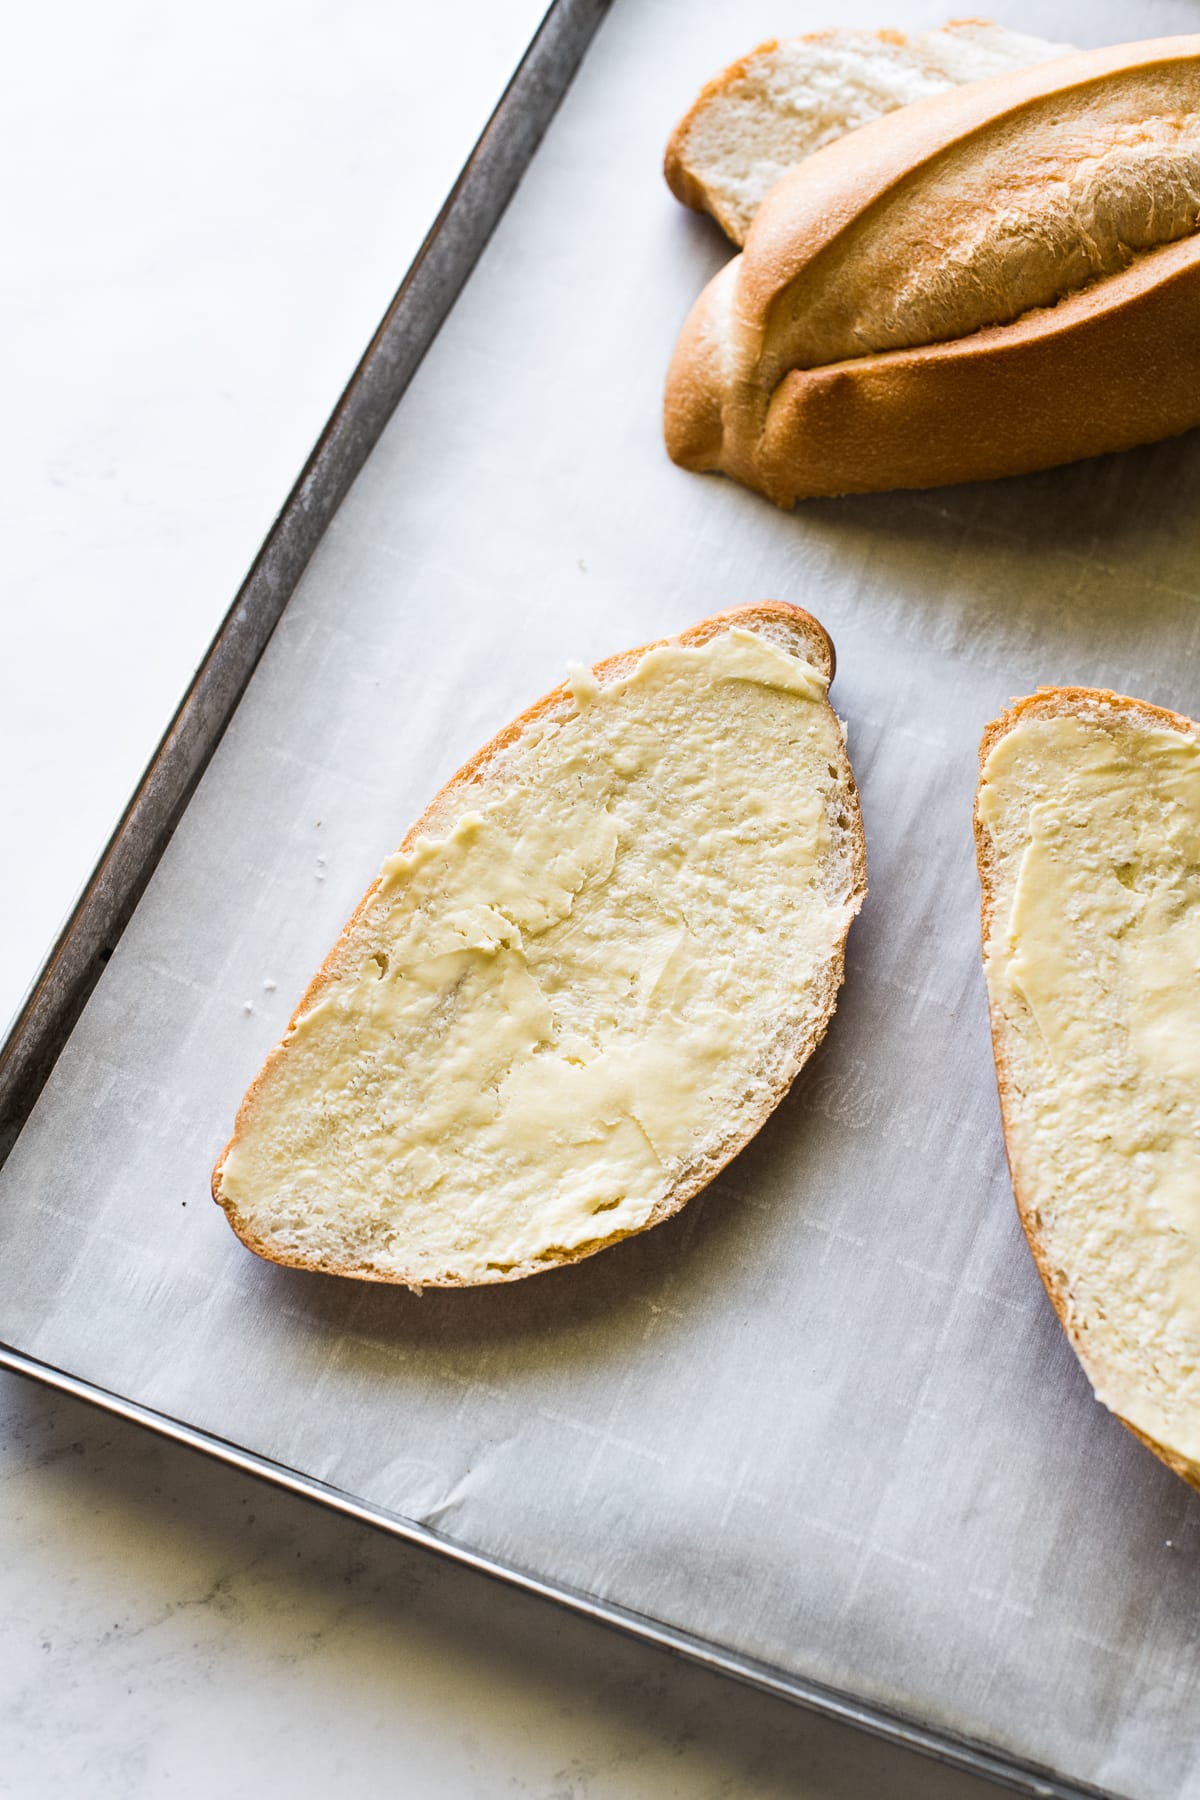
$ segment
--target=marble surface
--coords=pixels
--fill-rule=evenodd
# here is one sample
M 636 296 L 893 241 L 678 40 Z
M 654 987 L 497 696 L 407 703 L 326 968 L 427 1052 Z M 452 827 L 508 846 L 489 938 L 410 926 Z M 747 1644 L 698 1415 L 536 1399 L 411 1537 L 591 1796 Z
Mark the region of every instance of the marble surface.
M 4 142 L 6 253 L 0 283 L 0 375 L 9 427 L 0 437 L 0 581 L 7 637 L 0 665 L 0 750 L 22 779 L 0 784 L 2 841 L 22 880 L 5 884 L 0 942 L 0 1021 L 12 1012 L 94 862 L 240 581 L 540 16 L 543 0 L 443 0 L 436 8 L 371 0 L 223 0 L 156 7 L 143 0 L 50 0 L 18 11 L 7 36 L 0 127 Z
M 0 441 L 5 656 L 0 661 L 0 754 L 20 778 L 0 783 L 0 830 L 18 879 L 0 886 L 0 1012 L 11 1012 L 87 873 L 279 504 L 538 17 L 538 0 L 445 0 L 435 9 L 370 0 L 210 0 L 206 8 L 53 0 L 10 21 L 0 114 L 8 179 L 1 357 L 10 425 Z M 964 1800 L 996 1791 L 673 1660 L 348 1523 L 32 1384 L 0 1377 L 0 1795 L 150 1795 L 374 1793 L 556 1800 L 733 1796 Z
M 318 1795 L 398 1792 L 415 1800 L 736 1800 L 982 1800 L 998 1791 L 847 1731 L 387 1539 L 23 1381 L 0 1387 L 0 1794 L 96 1796 Z

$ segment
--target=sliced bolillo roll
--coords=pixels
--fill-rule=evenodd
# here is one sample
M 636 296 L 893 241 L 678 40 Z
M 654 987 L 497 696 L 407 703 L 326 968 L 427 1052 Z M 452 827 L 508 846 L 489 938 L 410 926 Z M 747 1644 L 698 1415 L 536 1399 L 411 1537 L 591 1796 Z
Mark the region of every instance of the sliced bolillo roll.
M 1110 692 L 1058 687 L 1019 701 L 984 733 L 976 813 L 984 962 L 1007 1151 L 1020 1219 L 1050 1298 L 1099 1399 L 1179 1475 L 1200 1488 L 1200 726 L 1185 717 Z
M 785 507 L 804 497 L 974 480 L 1020 473 L 1180 433 L 1200 420 L 1200 36 L 1081 53 L 957 89 L 901 109 L 823 148 L 775 186 L 758 215 L 744 251 L 709 284 L 686 323 L 669 370 L 665 406 L 666 440 L 672 458 L 692 470 L 722 469 Z
M 952 20 L 939 29 L 911 33 L 838 28 L 766 42 L 709 82 L 674 130 L 665 155 L 664 174 L 673 193 L 685 206 L 709 213 L 736 244 L 743 245 L 758 207 L 780 177 L 822 146 L 888 112 L 943 90 L 1066 54 L 1072 47 L 1009 31 L 987 20 Z

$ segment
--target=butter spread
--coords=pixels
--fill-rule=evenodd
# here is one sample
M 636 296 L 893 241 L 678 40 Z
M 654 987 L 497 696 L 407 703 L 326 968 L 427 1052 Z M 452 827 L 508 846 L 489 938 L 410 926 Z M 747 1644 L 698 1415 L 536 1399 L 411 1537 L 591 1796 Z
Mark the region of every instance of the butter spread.
M 728 630 L 698 648 L 661 645 L 611 683 L 574 668 L 571 713 L 527 729 L 507 756 L 502 779 L 470 791 L 451 829 L 387 860 L 374 896 L 339 956 L 336 975 L 269 1064 L 223 1168 L 221 1195 L 280 1253 L 335 1241 L 367 1267 L 420 1279 L 475 1279 L 639 1228 L 687 1170 L 761 1108 L 779 1064 L 781 1032 L 791 1041 L 821 1009 L 813 978 L 826 974 L 856 907 L 847 852 L 832 842 L 830 815 L 846 807 L 839 727 L 817 670 L 755 632 Z
M 1025 720 L 997 742 L 984 765 L 979 811 L 997 854 L 996 904 L 985 958 L 991 1003 L 1007 1026 L 1011 1087 L 1007 1102 L 1010 1156 L 1026 1206 L 1036 1215 L 1047 1257 L 1066 1278 L 1080 1350 L 1100 1397 L 1151 1435 L 1200 1456 L 1200 744 L 1192 736 L 1112 712 Z M 1182 1394 L 1186 1425 L 1174 1418 Z

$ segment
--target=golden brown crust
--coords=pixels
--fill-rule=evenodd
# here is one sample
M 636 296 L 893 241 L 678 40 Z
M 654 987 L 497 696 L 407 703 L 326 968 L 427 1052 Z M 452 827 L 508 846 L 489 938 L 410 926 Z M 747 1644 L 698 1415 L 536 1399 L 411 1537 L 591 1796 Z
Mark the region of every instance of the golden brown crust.
M 986 155 L 1030 109 L 1050 100 L 1058 112 L 1080 109 L 1112 80 L 1149 81 L 1159 69 L 1181 67 L 1200 59 L 1200 35 L 1156 39 L 1078 52 L 940 92 L 878 118 L 827 145 L 781 179 L 759 211 L 748 244 L 740 291 L 744 316 L 764 326 L 789 283 L 827 253 L 840 248 L 844 233 L 859 233 L 929 165 L 952 150 L 957 155 Z
M 950 152 L 991 166 L 1011 125 L 1051 99 L 1071 116 L 1119 77 L 1133 96 L 1162 70 L 1191 72 L 1200 62 L 1200 36 L 1081 53 L 952 90 L 894 112 L 823 148 L 779 183 L 759 211 L 743 254 L 699 297 L 668 374 L 665 423 L 669 454 L 684 467 L 727 471 L 785 507 L 800 498 L 984 479 L 1030 471 L 1175 435 L 1200 423 L 1200 234 L 1139 254 L 1127 268 L 1014 321 L 953 339 L 798 368 L 788 365 L 789 319 L 827 268 L 836 284 L 848 246 L 868 244 L 873 225 L 931 164 Z
M 1148 726 L 1196 734 L 1200 727 L 1187 716 L 1109 691 L 1079 687 L 1049 687 L 1017 700 L 984 730 L 979 753 L 980 778 L 974 811 L 974 829 L 977 863 L 981 887 L 981 939 L 983 962 L 987 965 L 995 898 L 995 859 L 991 838 L 982 820 L 980 802 L 985 764 L 996 744 L 1017 725 L 1031 718 L 1089 715 L 1126 716 Z M 1039 1276 L 1062 1327 L 1086 1370 L 1090 1354 L 1075 1325 L 1065 1275 L 1054 1267 L 1042 1240 L 1039 1218 L 1022 1185 L 1010 1148 L 1010 1104 L 1014 1085 L 1005 1036 L 997 1009 L 988 1008 L 1006 1153 L 1018 1215 Z M 1200 1467 L 1131 1424 L 1117 1412 L 1118 1421 L 1179 1476 L 1200 1492 Z
M 897 352 L 787 376 L 773 404 L 759 459 L 771 497 L 788 506 L 796 497 L 931 486 L 1025 473 L 1178 435 L 1200 423 L 1200 238 L 1169 245 L 1142 258 L 1122 275 L 1065 300 L 1058 307 L 953 343 Z
M 300 1018 L 315 1005 L 325 988 L 339 977 L 355 926 L 368 910 L 381 883 L 378 877 L 370 886 L 295 1009 L 284 1034 L 248 1090 L 239 1109 L 232 1134 L 212 1173 L 212 1196 L 245 1246 L 265 1259 L 304 1269 L 396 1285 L 452 1287 L 514 1281 L 547 1269 L 577 1262 L 635 1233 L 619 1231 L 559 1255 L 489 1272 L 477 1282 L 386 1274 L 370 1266 L 340 1264 L 326 1258 L 292 1255 L 284 1258 L 261 1238 L 220 1191 L 223 1166 L 254 1106 L 266 1076 L 286 1053 L 288 1040 Z M 822 625 L 809 613 L 786 602 L 767 601 L 729 609 L 711 616 L 670 640 L 663 638 L 596 663 L 593 672 L 603 685 L 631 671 L 647 651 L 669 641 L 697 647 L 730 628 L 754 629 L 778 640 L 786 637 L 831 682 L 837 665 L 834 644 Z M 500 771 L 506 753 L 530 726 L 551 721 L 575 709 L 570 689 L 565 683 L 540 699 L 498 733 L 444 785 L 406 835 L 399 850 L 409 852 L 420 837 L 443 831 L 469 802 L 468 796 Z M 827 974 L 825 1013 L 815 1036 L 796 1042 L 766 1105 L 744 1130 L 690 1170 L 638 1231 L 646 1230 L 668 1219 L 714 1178 L 759 1130 L 821 1040 L 834 1012 L 843 974 L 845 932 Z M 851 838 L 854 912 L 866 896 L 866 850 L 853 775 L 843 750 L 840 775 L 853 810 Z

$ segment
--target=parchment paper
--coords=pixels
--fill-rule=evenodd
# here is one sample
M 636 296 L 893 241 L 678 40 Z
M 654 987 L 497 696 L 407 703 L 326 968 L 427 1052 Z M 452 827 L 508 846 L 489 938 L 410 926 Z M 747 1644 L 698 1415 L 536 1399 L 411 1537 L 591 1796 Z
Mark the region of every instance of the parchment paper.
M 1017 1224 L 1004 1162 L 981 981 L 970 817 L 980 729 L 1016 693 L 1064 681 L 1109 685 L 1194 714 L 1200 709 L 1198 437 L 1006 484 L 806 505 L 788 517 L 730 483 L 676 471 L 659 442 L 660 385 L 679 322 L 725 250 L 716 228 L 678 208 L 658 178 L 665 135 L 701 80 L 765 35 L 831 23 L 831 9 L 775 0 L 619 0 L 481 265 L 308 572 L 235 720 L 0 1182 L 0 1335 L 23 1350 L 445 1531 L 458 1541 L 776 1664 L 1140 1800 L 1200 1795 L 1197 1735 L 1200 1503 L 1096 1405 L 1044 1298 Z M 568 658 L 594 659 L 764 595 L 798 600 L 824 620 L 840 653 L 835 693 L 864 797 L 872 897 L 851 935 L 847 984 L 828 1041 L 752 1148 L 674 1223 L 573 1269 L 505 1289 L 417 1296 L 268 1268 L 239 1246 L 206 1191 L 240 1096 L 361 891 L 431 793 L 492 731 L 559 679 Z M 1196 27 L 1194 4 L 1006 5 L 1005 23 L 1086 44 Z M 939 15 L 887 0 L 836 22 L 931 25 Z

